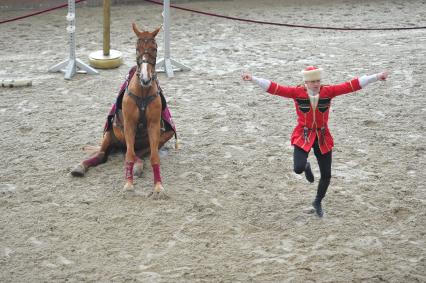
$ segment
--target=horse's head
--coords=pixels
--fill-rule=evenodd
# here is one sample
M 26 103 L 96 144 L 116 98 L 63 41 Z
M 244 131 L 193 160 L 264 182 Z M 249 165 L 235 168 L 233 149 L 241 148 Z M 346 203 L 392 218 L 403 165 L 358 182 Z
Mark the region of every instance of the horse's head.
M 161 26 L 152 32 L 144 31 L 140 31 L 137 27 L 135 23 L 132 23 L 133 30 L 138 38 L 136 45 L 137 74 L 139 78 L 142 87 L 150 87 L 153 79 L 155 79 L 155 69 L 157 53 L 157 44 L 155 38 L 161 28 Z

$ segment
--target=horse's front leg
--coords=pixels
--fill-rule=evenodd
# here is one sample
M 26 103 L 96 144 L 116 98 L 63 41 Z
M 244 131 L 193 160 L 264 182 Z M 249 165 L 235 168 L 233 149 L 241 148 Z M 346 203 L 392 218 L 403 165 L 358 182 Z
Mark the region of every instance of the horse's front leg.
M 133 182 L 134 174 L 134 166 L 136 159 L 136 155 L 134 150 L 135 130 L 131 125 L 128 125 L 128 127 L 125 126 L 124 128 L 126 144 L 125 166 L 125 182 L 124 189 L 127 190 L 133 190 L 134 188 Z M 133 123 L 129 123 L 127 124 L 132 124 Z
M 135 141 L 136 127 L 138 119 L 138 110 L 136 105 L 132 104 L 127 100 L 123 100 L 123 105 L 124 127 L 124 134 L 126 146 L 125 165 L 125 178 L 126 182 L 124 186 L 124 190 L 134 190 L 133 180 L 134 174 L 133 170 L 136 159 L 136 156 L 134 148 Z
M 154 187 L 153 191 L 148 195 L 153 197 L 154 199 L 167 198 L 167 196 L 163 187 L 161 178 L 160 169 L 159 145 L 160 141 L 160 113 L 158 110 L 158 115 L 147 115 L 151 119 L 148 119 L 148 129 L 150 152 L 150 160 L 152 168 L 154 181 Z

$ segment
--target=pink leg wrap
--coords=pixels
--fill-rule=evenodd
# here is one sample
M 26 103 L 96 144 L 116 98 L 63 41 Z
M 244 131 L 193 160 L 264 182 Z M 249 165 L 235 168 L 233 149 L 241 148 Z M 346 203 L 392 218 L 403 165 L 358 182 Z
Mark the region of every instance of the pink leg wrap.
M 125 176 L 126 180 L 134 182 L 133 181 L 133 172 L 134 162 L 125 162 Z
M 156 164 L 152 165 L 152 166 L 154 177 L 154 183 L 155 185 L 158 181 L 159 182 L 161 183 L 160 168 L 159 164 Z
M 103 163 L 105 155 L 101 153 L 99 153 L 94 156 L 84 161 L 83 160 L 83 164 L 87 167 L 93 167 L 98 165 L 102 163 Z

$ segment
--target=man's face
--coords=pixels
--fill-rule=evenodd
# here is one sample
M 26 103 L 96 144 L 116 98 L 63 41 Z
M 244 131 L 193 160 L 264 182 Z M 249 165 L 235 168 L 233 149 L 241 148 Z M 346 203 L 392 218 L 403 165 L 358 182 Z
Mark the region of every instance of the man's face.
M 317 80 L 313 81 L 305 81 L 306 86 L 307 88 L 315 93 L 318 93 L 320 89 L 320 80 Z

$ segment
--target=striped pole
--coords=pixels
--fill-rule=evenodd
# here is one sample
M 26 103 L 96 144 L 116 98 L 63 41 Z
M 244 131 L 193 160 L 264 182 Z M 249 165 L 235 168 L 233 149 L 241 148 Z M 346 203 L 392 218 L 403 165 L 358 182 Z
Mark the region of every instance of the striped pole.
M 56 72 L 60 71 L 65 73 L 64 79 L 70 80 L 76 73 L 98 74 L 98 72 L 94 69 L 82 62 L 80 59 L 76 58 L 76 54 L 75 50 L 76 46 L 75 41 L 75 0 L 68 0 L 68 13 L 66 17 L 68 22 L 67 31 L 69 34 L 69 57 L 68 59 L 57 64 L 53 66 L 49 69 L 49 72 Z
M 174 71 L 189 71 L 190 68 L 172 59 L 171 60 L 170 43 L 170 37 L 169 33 L 170 23 L 170 0 L 163 0 L 163 19 L 164 41 L 164 58 L 160 59 L 156 64 L 156 68 L 158 72 L 165 72 L 168 77 L 174 77 Z

